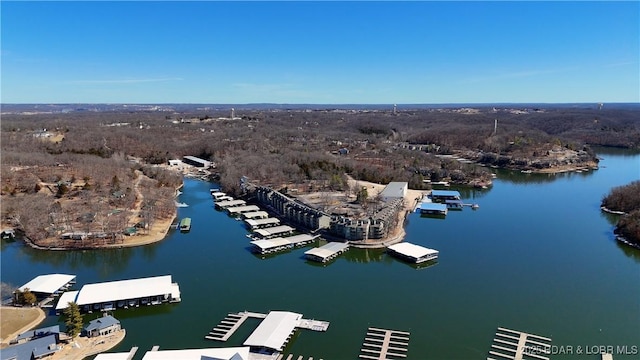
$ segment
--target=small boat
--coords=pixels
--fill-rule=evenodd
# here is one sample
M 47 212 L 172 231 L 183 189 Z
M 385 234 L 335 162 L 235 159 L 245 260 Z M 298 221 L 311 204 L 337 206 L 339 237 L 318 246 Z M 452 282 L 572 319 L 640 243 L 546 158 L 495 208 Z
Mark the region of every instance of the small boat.
M 475 203 L 473 204 L 472 204 L 471 208 L 473 209 L 477 209 L 479 208 L 479 204 Z
M 188 218 L 183 218 L 180 222 L 179 227 L 180 231 L 185 232 L 186 232 L 190 231 L 191 225 L 191 218 L 186 217 Z

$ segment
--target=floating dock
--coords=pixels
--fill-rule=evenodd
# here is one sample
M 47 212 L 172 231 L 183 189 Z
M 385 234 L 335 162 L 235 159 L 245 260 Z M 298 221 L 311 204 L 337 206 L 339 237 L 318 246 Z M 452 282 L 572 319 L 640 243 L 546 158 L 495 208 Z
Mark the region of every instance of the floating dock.
M 244 312 L 235 313 L 231 313 L 226 316 L 217 326 L 212 329 L 209 335 L 205 336 L 205 339 L 221 341 L 227 341 L 230 336 L 241 326 L 244 321 L 250 317 L 255 318 L 264 318 L 267 316 L 264 314 L 244 311 Z
M 549 360 L 548 354 L 551 352 L 551 339 L 537 335 L 526 333 L 505 328 L 499 327 L 495 335 L 487 360 L 511 359 L 512 360 L 534 359 L 541 360 Z
M 408 332 L 369 327 L 360 352 L 359 358 L 371 360 L 391 360 L 395 359 L 406 358 L 410 333 Z
M 312 249 L 305 252 L 305 255 L 308 259 L 324 263 L 329 261 L 333 259 L 343 253 L 349 249 L 349 244 L 340 242 L 330 242 L 320 247 Z

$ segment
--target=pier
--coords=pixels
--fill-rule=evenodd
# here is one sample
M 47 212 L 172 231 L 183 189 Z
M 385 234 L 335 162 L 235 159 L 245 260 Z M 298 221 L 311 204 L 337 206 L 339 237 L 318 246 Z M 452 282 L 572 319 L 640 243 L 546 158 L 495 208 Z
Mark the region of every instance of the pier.
M 209 335 L 205 336 L 205 339 L 221 341 L 227 341 L 233 334 L 242 324 L 246 319 L 250 317 L 257 318 L 266 318 L 265 314 L 256 313 L 244 311 L 244 312 L 235 313 L 231 313 L 226 316 L 217 326 L 213 328 Z
M 403 358 L 407 358 L 408 345 L 410 333 L 408 332 L 370 327 L 367 331 L 360 353 L 359 358 L 371 360 L 390 360 Z
M 534 359 L 541 360 L 549 360 L 549 356 L 543 356 L 550 354 L 551 348 L 551 339 L 537 335 L 527 333 L 499 327 L 494 338 L 487 360 L 511 359 L 512 360 Z

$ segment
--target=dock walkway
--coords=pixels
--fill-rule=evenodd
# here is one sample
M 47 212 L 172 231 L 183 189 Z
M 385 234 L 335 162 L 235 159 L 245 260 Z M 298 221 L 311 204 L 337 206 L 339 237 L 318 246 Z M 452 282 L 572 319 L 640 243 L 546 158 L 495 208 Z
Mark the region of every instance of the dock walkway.
M 205 336 L 205 339 L 221 341 L 227 341 L 239 327 L 243 324 L 246 319 L 250 317 L 257 318 L 264 318 L 267 316 L 264 314 L 244 311 L 244 312 L 235 313 L 231 313 L 226 316 L 217 326 L 213 328 L 209 335 Z
M 407 354 L 409 338 L 410 333 L 402 331 L 384 329 L 369 327 L 366 334 L 360 353 L 359 358 L 371 360 L 390 360 L 400 358 L 406 358 Z
M 526 333 L 505 328 L 499 327 L 494 338 L 487 360 L 509 359 L 514 360 L 532 359 L 543 360 L 549 360 L 549 356 L 543 356 L 550 354 L 551 346 L 551 339 L 542 336 Z

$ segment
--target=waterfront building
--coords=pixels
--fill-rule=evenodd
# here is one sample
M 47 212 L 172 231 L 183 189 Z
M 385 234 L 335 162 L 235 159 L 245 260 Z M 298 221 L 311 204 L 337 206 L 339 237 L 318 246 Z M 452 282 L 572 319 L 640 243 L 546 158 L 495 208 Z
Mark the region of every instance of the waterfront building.
M 269 216 L 268 212 L 264 211 L 257 211 L 253 212 L 243 213 L 242 216 L 245 219 L 264 219 L 269 218 Z
M 276 226 L 280 225 L 280 220 L 276 218 L 268 218 L 264 219 L 245 219 L 245 222 L 249 228 L 253 230 L 256 229 L 264 228 L 269 227 Z
M 263 204 L 290 223 L 307 228 L 311 230 L 317 230 L 329 227 L 330 219 L 329 215 L 317 209 L 312 208 L 304 204 L 286 196 L 283 194 L 267 187 L 257 187 L 255 191 L 255 195 L 258 201 Z
M 407 193 L 408 189 L 408 182 L 390 182 L 383 190 L 380 194 L 381 199 L 386 202 L 397 199 L 405 197 Z
M 13 345 L 5 348 L 0 351 L 0 360 L 26 360 L 39 359 L 53 354 L 62 348 L 58 345 L 59 339 L 58 334 L 52 334 L 50 335 L 34 339 L 21 344 Z
M 90 337 L 102 336 L 107 335 L 120 330 L 121 326 L 120 321 L 113 317 L 114 316 L 106 315 L 105 316 L 92 320 L 89 323 L 83 330 L 83 335 Z
M 233 216 L 244 213 L 251 212 L 255 212 L 260 210 L 259 206 L 253 205 L 245 205 L 247 206 L 242 206 L 230 207 L 226 209 L 229 214 L 229 215 Z
M 215 207 L 220 210 L 229 208 L 230 207 L 238 206 L 242 206 L 246 205 L 246 201 L 242 200 L 228 200 L 224 201 L 220 201 L 215 203 Z
M 397 198 L 386 203 L 385 206 L 369 218 L 361 219 L 353 219 L 348 217 L 337 215 L 331 217 L 329 232 L 333 235 L 343 238 L 350 241 L 357 241 L 369 239 L 381 239 L 387 236 L 389 231 L 396 220 L 399 212 L 402 208 L 404 202 L 404 198 Z
M 182 161 L 187 164 L 190 165 L 197 167 L 201 167 L 206 169 L 211 167 L 213 162 L 206 160 L 193 156 L 184 156 Z
M 262 238 L 266 239 L 288 234 L 292 234 L 295 229 L 289 226 L 285 225 L 276 226 L 267 228 L 258 229 L 254 230 L 255 237 Z
M 54 325 L 56 326 L 52 326 L 36 329 L 30 330 L 22 333 L 17 336 L 18 337 L 10 342 L 13 344 L 22 344 L 35 339 L 45 337 L 51 335 L 56 335 L 59 341 L 60 329 L 59 325 Z

